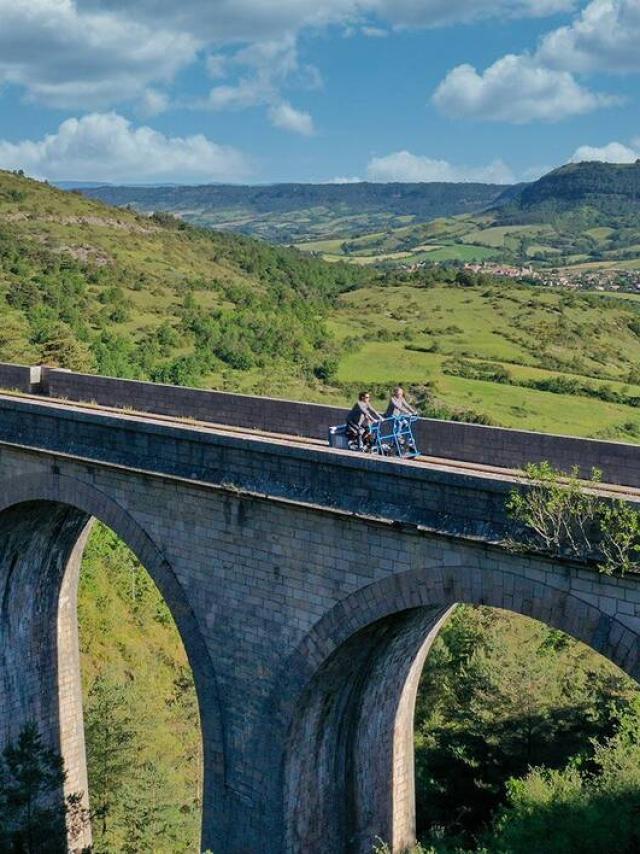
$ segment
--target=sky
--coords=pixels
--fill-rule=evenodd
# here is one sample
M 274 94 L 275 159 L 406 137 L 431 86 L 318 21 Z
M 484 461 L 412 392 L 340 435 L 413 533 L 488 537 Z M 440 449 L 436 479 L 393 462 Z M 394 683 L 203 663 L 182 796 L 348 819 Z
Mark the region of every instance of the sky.
M 0 169 L 20 169 L 40 179 L 140 183 L 236 183 L 384 181 L 484 181 L 502 183 L 531 180 L 565 162 L 593 159 L 631 163 L 640 156 L 639 77 L 640 73 L 640 0 L 245 0 L 0 0 Z

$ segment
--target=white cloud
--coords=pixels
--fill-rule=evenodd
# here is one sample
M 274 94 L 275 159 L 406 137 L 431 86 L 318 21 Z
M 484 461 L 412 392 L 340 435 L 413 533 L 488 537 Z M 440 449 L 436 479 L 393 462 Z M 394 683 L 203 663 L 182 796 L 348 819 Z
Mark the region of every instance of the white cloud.
M 216 59 L 213 63 L 213 72 L 223 69 L 228 76 L 241 69 L 243 74 L 232 82 L 217 85 L 211 89 L 206 106 L 216 110 L 227 109 L 242 109 L 258 106 L 266 106 L 268 118 L 275 127 L 308 136 L 314 133 L 313 117 L 308 113 L 293 107 L 281 94 L 282 89 L 295 84 L 299 88 L 317 88 L 321 83 L 319 73 L 314 67 L 302 65 L 299 61 L 296 41 L 291 35 L 278 40 L 259 42 L 238 50 L 235 54 L 225 57 L 223 63 Z
M 375 182 L 481 182 L 504 184 L 514 183 L 515 179 L 511 170 L 504 162 L 497 160 L 487 166 L 473 167 L 455 165 L 445 160 L 434 159 L 424 156 L 415 155 L 406 150 L 389 154 L 385 156 L 372 158 L 367 167 L 367 178 Z
M 94 108 L 140 99 L 145 89 L 173 81 L 177 72 L 194 61 L 203 50 L 215 53 L 223 47 L 249 45 L 248 52 L 240 52 L 235 59 L 250 71 L 257 65 L 251 51 L 264 54 L 264 45 L 288 41 L 293 46 L 302 31 L 334 24 L 359 26 L 366 35 L 381 35 L 387 27 L 432 27 L 490 17 L 516 17 L 546 15 L 570 8 L 575 0 L 321 0 L 213 0 L 207 4 L 199 0 L 77 0 L 0 0 L 0 81 L 22 87 L 31 97 L 50 106 Z M 278 71 L 279 87 L 291 76 L 318 77 L 314 69 L 306 69 L 298 64 L 284 75 Z M 212 58 L 208 65 L 213 77 L 218 77 L 226 63 Z M 273 61 L 281 67 L 282 56 Z
M 138 103 L 138 111 L 144 118 L 158 115 L 167 110 L 169 106 L 169 99 L 166 93 L 150 88 L 144 91 Z
M 553 67 L 562 68 L 577 72 L 640 72 L 640 3 L 636 0 L 592 0 L 570 25 L 555 30 L 544 38 L 537 53 L 538 61 Z
M 297 33 L 306 28 L 319 28 L 331 24 L 363 23 L 367 26 L 376 20 L 403 27 L 435 27 L 490 18 L 544 17 L 574 9 L 578 0 L 320 0 L 215 0 L 206 4 L 199 0 L 135 0 L 78 0 L 83 8 L 107 8 L 112 12 L 128 16 L 148 24 L 158 23 L 195 34 L 205 41 L 217 44 L 260 41 L 281 38 L 283 33 Z
M 195 37 L 187 33 L 164 28 L 157 24 L 151 27 L 99 9 L 82 13 L 72 0 L 0 0 L 0 83 L 13 84 L 24 88 L 32 98 L 52 106 L 62 107 L 106 104 L 139 97 L 150 82 L 171 80 L 178 69 L 191 62 L 195 57 L 198 43 Z
M 601 147 L 594 147 L 586 145 L 580 146 L 574 153 L 570 162 L 599 161 L 613 163 L 633 163 L 640 158 L 640 139 L 632 141 L 632 147 L 618 142 L 612 142 Z
M 473 66 L 466 64 L 454 68 L 439 85 L 433 97 L 434 104 L 449 116 L 516 123 L 521 124 L 536 120 L 553 122 L 572 116 L 587 113 L 597 108 L 619 103 L 618 98 L 592 92 L 583 86 L 567 71 L 553 69 L 539 65 L 531 55 L 506 55 L 480 74 Z
M 433 27 L 470 22 L 492 18 L 502 18 L 545 17 L 562 12 L 571 11 L 575 6 L 575 0 L 379 0 L 375 5 L 381 17 L 400 27 Z
M 23 169 L 27 174 L 54 180 L 68 179 L 119 182 L 142 182 L 151 180 L 172 181 L 236 181 L 246 179 L 250 172 L 250 166 L 244 155 L 236 149 L 219 145 L 200 134 L 186 137 L 168 137 L 146 126 L 134 128 L 125 118 L 114 113 L 93 113 L 78 119 L 68 119 L 61 124 L 56 132 L 36 141 L 26 140 L 16 143 L 0 140 L 0 169 Z
M 362 183 L 362 178 L 355 176 L 336 176 L 325 182 L 331 184 L 343 185 L 350 184 Z
M 314 134 L 315 130 L 312 116 L 307 112 L 301 111 L 296 109 L 287 102 L 282 102 L 271 106 L 268 112 L 270 120 L 275 127 L 290 131 L 306 136 L 310 136 Z
M 623 103 L 622 99 L 594 92 L 578 81 L 575 76 L 598 72 L 613 73 L 640 72 L 640 0 L 591 0 L 568 25 L 556 29 L 544 36 L 534 53 L 504 56 L 480 74 L 471 65 L 463 65 L 453 69 L 437 89 L 433 100 L 443 111 L 451 115 L 521 123 L 534 120 L 552 121 L 574 115 L 584 114 L 600 107 Z

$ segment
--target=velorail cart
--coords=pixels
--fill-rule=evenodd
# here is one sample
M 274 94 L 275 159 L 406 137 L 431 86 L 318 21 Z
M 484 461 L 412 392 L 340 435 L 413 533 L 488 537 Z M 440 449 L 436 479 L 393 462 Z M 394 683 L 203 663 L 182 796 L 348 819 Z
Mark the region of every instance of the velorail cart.
M 370 428 L 370 433 L 362 452 L 404 458 L 412 458 L 419 455 L 413 431 L 413 425 L 419 420 L 418 416 L 401 415 L 382 419 L 372 424 Z M 357 441 L 350 439 L 346 424 L 329 428 L 329 443 L 331 447 L 359 451 Z

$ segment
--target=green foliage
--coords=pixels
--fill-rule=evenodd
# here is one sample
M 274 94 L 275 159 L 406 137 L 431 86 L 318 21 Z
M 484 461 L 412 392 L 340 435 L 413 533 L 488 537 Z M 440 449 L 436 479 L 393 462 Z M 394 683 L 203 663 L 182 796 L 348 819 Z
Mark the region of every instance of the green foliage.
M 104 844 L 108 838 L 112 815 L 129 807 L 123 796 L 125 782 L 129 779 L 131 768 L 135 761 L 136 743 L 135 725 L 131 715 L 126 689 L 114 678 L 101 674 L 95 679 L 88 692 L 85 720 L 85 735 L 87 747 L 87 761 L 91 776 L 91 801 L 95 832 Z
M 81 793 L 63 797 L 65 774 L 61 756 L 46 746 L 34 724 L 27 724 L 19 734 L 16 741 L 5 745 L 0 762 L 0 849 L 7 854 L 66 854 L 68 831 L 71 839 L 77 839 L 88 822 L 88 815 L 82 806 Z
M 622 574 L 640 569 L 640 513 L 622 499 L 604 498 L 596 492 L 601 481 L 601 473 L 594 469 L 590 480 L 580 479 L 578 469 L 574 468 L 569 475 L 557 470 L 547 462 L 527 465 L 525 473 L 528 483 L 526 489 L 512 489 L 507 504 L 507 511 L 523 528 L 522 536 L 518 535 L 515 545 L 526 544 L 536 547 L 553 556 L 566 556 L 583 560 L 599 561 L 602 572 Z
M 494 363 L 481 361 L 471 361 L 463 359 L 457 359 L 445 362 L 442 367 L 443 373 L 454 376 L 464 377 L 470 379 L 480 380 L 501 383 L 509 383 L 511 380 L 511 373 L 502 365 Z
M 205 385 L 207 377 L 228 367 L 236 371 L 286 367 L 294 377 L 328 379 L 335 372 L 338 349 L 326 329 L 325 318 L 336 296 L 360 283 L 363 273 L 345 265 L 330 265 L 291 249 L 268 246 L 243 237 L 195 229 L 162 214 L 147 219 L 128 212 L 119 212 L 15 175 L 0 172 L 0 211 L 18 192 L 21 216 L 3 220 L 0 226 L 0 309 L 3 304 L 9 321 L 0 337 L 0 357 L 39 362 L 71 369 L 199 386 Z
M 127 850 L 139 854 L 184 854 L 196 850 L 200 827 L 202 761 L 198 710 L 193 680 L 175 624 L 160 593 L 135 557 L 111 531 L 96 523 L 85 550 L 79 588 L 79 618 L 90 797 L 96 854 Z
M 592 762 L 587 769 L 575 762 L 560 771 L 534 767 L 524 778 L 512 780 L 508 785 L 507 802 L 498 814 L 493 832 L 487 835 L 485 842 L 489 850 L 501 853 L 537 851 L 541 854 L 564 854 L 569 851 L 591 854 L 614 850 L 622 854 L 636 852 L 640 844 L 640 827 L 638 823 L 640 808 L 640 709 L 637 702 L 623 717 L 618 733 L 596 746 Z
M 567 636 L 537 622 L 490 609 L 459 606 L 441 632 L 429 654 L 421 680 L 416 711 L 416 783 L 419 835 L 424 845 L 431 845 L 439 852 L 473 848 L 489 828 L 492 816 L 506 804 L 512 785 L 507 781 L 525 777 L 533 766 L 559 771 L 578 761 L 587 774 L 598 766 L 599 744 L 623 731 L 625 718 L 638 702 L 638 687 L 609 664 Z M 513 852 L 540 851 L 533 842 L 529 847 L 504 849 Z M 487 851 L 502 850 L 486 842 Z
M 433 388 L 426 386 L 409 386 L 409 391 L 421 416 L 465 423 L 481 424 L 490 426 L 495 423 L 489 416 L 471 409 L 451 407 L 437 396 Z

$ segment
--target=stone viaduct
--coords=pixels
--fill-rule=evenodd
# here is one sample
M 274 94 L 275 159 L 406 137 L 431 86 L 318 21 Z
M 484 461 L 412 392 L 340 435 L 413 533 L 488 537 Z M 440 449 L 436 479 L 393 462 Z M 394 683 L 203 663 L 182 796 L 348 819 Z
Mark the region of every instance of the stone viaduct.
M 128 544 L 153 577 L 173 614 L 192 667 L 199 700 L 205 764 L 202 848 L 225 854 L 365 854 L 379 835 L 398 853 L 414 840 L 412 723 L 417 682 L 430 644 L 455 603 L 482 603 L 537 618 L 589 644 L 637 679 L 640 674 L 640 585 L 635 578 L 606 578 L 585 566 L 511 553 L 500 545 L 508 526 L 503 500 L 514 481 L 513 467 L 545 458 L 563 467 L 600 465 L 608 483 L 621 484 L 632 501 L 640 484 L 640 450 L 631 446 L 432 421 L 421 426 L 426 462 L 389 461 L 333 450 L 319 441 L 342 414 L 332 408 L 0 365 L 0 387 L 28 394 L 0 394 L 0 743 L 33 719 L 66 757 L 69 791 L 86 791 L 75 599 L 80 561 L 91 518 L 102 520 Z

